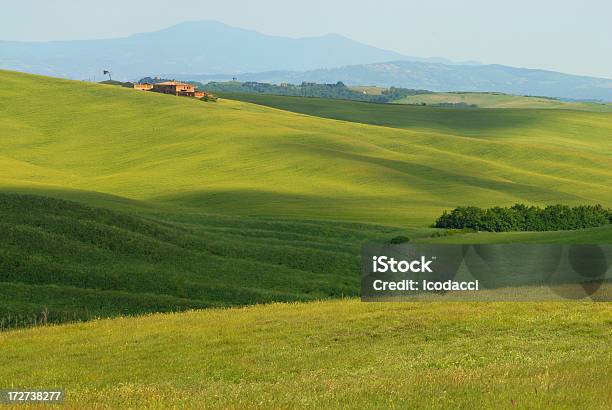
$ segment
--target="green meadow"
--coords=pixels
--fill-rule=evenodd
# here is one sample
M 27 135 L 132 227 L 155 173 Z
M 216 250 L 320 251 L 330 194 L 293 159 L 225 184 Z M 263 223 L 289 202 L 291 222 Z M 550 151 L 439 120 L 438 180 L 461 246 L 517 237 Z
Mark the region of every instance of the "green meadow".
M 204 212 L 228 215 L 282 217 L 354 221 L 399 226 L 420 227 L 429 225 L 444 210 L 460 205 L 495 206 L 520 202 L 538 204 L 557 202 L 570 204 L 593 203 L 612 204 L 610 155 L 612 151 L 612 114 L 553 110 L 451 110 L 395 105 L 383 105 L 315 99 L 254 95 L 255 102 L 310 115 L 301 115 L 227 99 L 213 104 L 121 88 L 3 72 L 0 95 L 2 140 L 0 186 L 10 189 L 93 191 L 162 206 L 194 208 Z M 333 118 L 341 121 L 328 121 L 314 115 Z
M 612 401 L 610 334 L 612 325 L 609 305 L 602 303 L 363 303 L 355 299 L 322 302 L 262 305 L 254 307 L 152 315 L 15 331 L 0 334 L 0 347 L 7 358 L 0 369 L 0 386 L 63 386 L 67 391 L 67 402 L 74 408 L 404 408 L 504 408 L 607 409 Z
M 577 110 L 537 109 L 452 109 L 261 95 L 228 95 L 213 103 L 116 87 L 0 71 L 0 308 L 0 354 L 7 359 L 0 370 L 0 386 L 58 386 L 67 388 L 69 403 L 75 407 L 193 407 L 203 404 L 212 407 L 569 407 L 606 408 L 610 401 L 610 306 L 603 303 L 480 304 L 466 303 L 362 303 L 353 298 L 359 295 L 359 251 L 364 242 L 406 236 L 418 242 L 491 243 L 611 243 L 611 226 L 567 232 L 459 233 L 430 228 L 443 210 L 466 205 L 485 207 L 523 204 L 612 204 L 612 114 Z

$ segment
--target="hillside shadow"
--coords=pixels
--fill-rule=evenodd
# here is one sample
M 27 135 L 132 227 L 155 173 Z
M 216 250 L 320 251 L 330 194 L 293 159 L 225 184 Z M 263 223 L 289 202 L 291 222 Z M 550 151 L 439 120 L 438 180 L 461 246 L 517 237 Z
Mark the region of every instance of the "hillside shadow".
M 543 122 L 551 113 L 544 110 L 519 109 L 445 108 L 396 104 L 379 104 L 375 103 L 317 98 L 291 97 L 254 94 L 233 94 L 226 97 L 229 98 L 302 114 L 345 121 L 404 129 L 432 129 L 473 136 L 497 131 L 524 128 Z

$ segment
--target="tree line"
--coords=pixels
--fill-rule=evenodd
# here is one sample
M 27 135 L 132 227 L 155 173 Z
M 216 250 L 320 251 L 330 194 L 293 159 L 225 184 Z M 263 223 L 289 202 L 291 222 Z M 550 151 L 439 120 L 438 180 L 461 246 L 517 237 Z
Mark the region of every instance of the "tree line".
M 330 84 L 323 84 L 307 82 L 298 85 L 285 83 L 280 85 L 267 83 L 253 82 L 233 82 L 211 82 L 199 85 L 199 88 L 211 93 L 238 93 L 261 94 L 268 94 L 288 96 L 311 97 L 333 99 L 339 99 L 368 102 L 381 103 L 386 103 L 398 100 L 413 95 L 427 94 L 431 91 L 400 88 L 393 87 L 383 90 L 380 95 L 370 94 L 355 90 L 348 87 L 342 82 Z
M 543 208 L 518 203 L 510 207 L 502 207 L 482 208 L 470 206 L 458 207 L 449 212 L 445 211 L 436 221 L 434 226 L 438 228 L 457 229 L 473 229 L 479 231 L 503 232 L 514 231 L 542 231 L 571 230 L 601 226 L 612 223 L 612 210 L 604 208 L 600 205 L 581 205 L 572 207 L 565 205 L 550 205 Z

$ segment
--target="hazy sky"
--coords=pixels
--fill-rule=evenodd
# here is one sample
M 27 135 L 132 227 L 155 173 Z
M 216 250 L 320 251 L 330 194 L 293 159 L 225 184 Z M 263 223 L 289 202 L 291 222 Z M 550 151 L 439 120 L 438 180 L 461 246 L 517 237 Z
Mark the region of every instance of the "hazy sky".
M 235 0 L 159 0 L 0 0 L 3 9 L 0 15 L 0 40 L 52 40 L 120 37 L 139 32 L 151 31 L 189 20 L 217 20 L 234 26 L 256 30 L 266 34 L 297 37 L 337 33 L 365 43 L 419 57 L 439 56 L 455 60 L 474 60 L 522 67 L 550 69 L 564 72 L 612 78 L 612 0 L 255 0 L 251 1 Z

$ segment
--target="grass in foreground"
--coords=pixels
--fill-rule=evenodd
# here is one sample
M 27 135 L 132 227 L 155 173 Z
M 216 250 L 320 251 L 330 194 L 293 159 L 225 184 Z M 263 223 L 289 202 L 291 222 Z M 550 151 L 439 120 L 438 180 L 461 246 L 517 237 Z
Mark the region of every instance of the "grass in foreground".
M 612 401 L 612 323 L 609 303 L 364 303 L 354 300 L 299 304 L 278 304 L 226 310 L 213 310 L 176 314 L 163 314 L 0 333 L 0 351 L 6 359 L 0 369 L 0 386 L 58 386 L 66 388 L 70 407 L 194 407 L 225 408 L 229 407 L 396 408 L 571 408 L 607 409 Z

